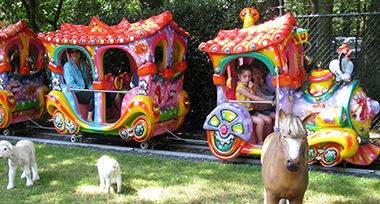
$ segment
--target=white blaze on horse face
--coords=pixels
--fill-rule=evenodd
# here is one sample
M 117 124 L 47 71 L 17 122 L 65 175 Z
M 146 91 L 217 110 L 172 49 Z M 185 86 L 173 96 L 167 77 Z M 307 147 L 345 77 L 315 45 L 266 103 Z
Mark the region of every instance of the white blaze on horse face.
M 299 155 L 301 144 L 303 140 L 304 139 L 298 138 L 294 139 L 287 137 L 285 141 L 288 143 L 289 149 L 289 155 L 290 159 L 297 159 L 295 158 L 299 157 Z

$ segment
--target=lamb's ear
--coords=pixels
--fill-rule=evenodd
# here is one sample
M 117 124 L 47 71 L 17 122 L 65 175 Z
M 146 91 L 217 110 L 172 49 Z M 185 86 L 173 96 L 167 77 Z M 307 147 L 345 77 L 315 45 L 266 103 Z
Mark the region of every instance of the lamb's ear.
M 14 150 L 12 149 L 14 148 L 12 144 L 9 144 L 8 147 L 10 150 Z

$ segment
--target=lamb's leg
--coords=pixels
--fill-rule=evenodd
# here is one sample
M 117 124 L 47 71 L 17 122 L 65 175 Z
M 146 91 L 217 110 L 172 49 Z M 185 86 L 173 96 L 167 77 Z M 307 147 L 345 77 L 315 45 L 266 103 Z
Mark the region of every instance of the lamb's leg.
M 23 171 L 20 177 L 22 179 L 26 177 L 25 175 L 25 171 Z
M 103 189 L 105 185 L 105 181 L 104 183 L 105 178 L 101 173 L 99 170 L 98 172 L 100 183 L 100 187 Z
M 15 175 L 17 167 L 18 166 L 14 163 L 13 163 L 11 159 L 8 159 L 9 170 L 8 174 L 9 180 L 7 188 L 8 190 L 14 188 L 14 183 Z
M 36 162 L 34 161 L 35 162 L 31 162 L 31 168 L 33 176 L 33 179 L 31 180 L 36 181 L 40 179 L 40 178 L 38 174 L 38 167 Z
M 117 187 L 117 192 L 120 193 L 121 191 L 121 176 L 119 172 L 119 176 L 118 174 L 116 179 Z
M 29 164 L 27 164 L 23 165 L 23 166 L 26 179 L 26 186 L 30 186 L 33 185 L 33 182 L 31 178 L 31 172 L 29 166 Z
M 106 187 L 107 191 L 107 193 L 110 193 L 110 178 L 105 178 Z

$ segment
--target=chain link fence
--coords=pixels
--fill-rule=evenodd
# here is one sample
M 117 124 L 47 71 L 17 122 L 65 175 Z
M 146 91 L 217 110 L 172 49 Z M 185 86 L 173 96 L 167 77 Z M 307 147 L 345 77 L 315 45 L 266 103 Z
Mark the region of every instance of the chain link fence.
M 317 69 L 317 63 L 321 62 L 321 68 L 327 69 L 331 60 L 338 58 L 337 48 L 343 44 L 347 44 L 351 51 L 349 58 L 354 62 L 354 70 L 351 79 L 360 81 L 360 85 L 363 89 L 367 96 L 380 102 L 380 26 L 380 12 L 372 13 L 338 14 L 314 15 L 306 15 L 296 16 L 297 22 L 300 27 L 308 29 L 310 37 L 309 41 L 312 45 L 312 49 L 306 53 L 316 60 L 308 67 L 306 67 L 308 74 L 313 69 Z M 372 130 L 380 133 L 380 113 L 372 120 Z

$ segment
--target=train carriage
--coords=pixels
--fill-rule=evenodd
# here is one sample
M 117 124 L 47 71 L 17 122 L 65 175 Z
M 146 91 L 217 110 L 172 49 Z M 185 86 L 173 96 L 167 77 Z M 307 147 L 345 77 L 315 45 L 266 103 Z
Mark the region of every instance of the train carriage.
M 240 17 L 244 22 L 243 29 L 221 30 L 217 37 L 199 45 L 199 50 L 207 52 L 212 61 L 214 72 L 213 81 L 217 89 L 217 106 L 207 117 L 203 127 L 207 132 L 208 143 L 211 151 L 217 158 L 224 160 L 232 159 L 241 154 L 261 155 L 262 145 L 257 144 L 254 128 L 250 114 L 236 99 L 235 95 L 237 83 L 235 73 L 236 66 L 249 63 L 253 60 L 259 60 L 267 69 L 266 83 L 276 92 L 276 113 L 281 107 L 286 113 L 302 117 L 310 113 L 314 115 L 310 123 L 306 125 L 309 133 L 308 140 L 310 148 L 309 155 L 309 164 L 319 162 L 326 167 L 338 165 L 343 160 L 358 165 L 368 165 L 380 154 L 380 147 L 369 143 L 369 132 L 372 119 L 379 111 L 379 103 L 366 96 L 356 80 L 347 85 L 336 82 L 336 75 L 328 70 L 319 69 L 312 72 L 310 77 L 306 78 L 306 72 L 304 68 L 305 51 L 303 45 L 308 43 L 308 30 L 298 26 L 293 15 L 289 13 L 277 18 L 258 25 L 253 25 L 259 15 L 254 8 L 245 8 L 240 12 Z M 278 116 L 275 123 L 278 130 Z M 343 52 L 342 60 L 346 57 Z M 305 88 L 305 84 L 311 84 Z
M 12 134 L 11 129 L 7 127 L 11 124 L 15 124 L 33 119 L 39 119 L 46 113 L 45 98 L 49 90 L 44 84 L 45 64 L 45 49 L 42 43 L 31 29 L 27 28 L 27 23 L 23 20 L 20 21 L 0 30 L 0 128 L 3 128 L 3 134 L 6 135 Z
M 169 131 L 173 131 L 180 128 L 189 109 L 190 102 L 187 93 L 183 90 L 184 74 L 187 67 L 186 60 L 187 39 L 190 35 L 173 22 L 171 13 L 167 11 L 159 15 L 134 23 L 129 23 L 125 18 L 117 25 L 109 26 L 94 17 L 88 26 L 62 23 L 60 30 L 54 32 L 40 33 L 39 37 L 47 49 L 49 60 L 49 67 L 52 72 L 52 83 L 53 89 L 47 97 L 47 110 L 53 117 L 54 126 L 58 132 L 75 134 L 79 131 L 118 135 L 125 140 L 133 139 L 139 142 L 143 142 L 156 135 Z M 80 90 L 93 92 L 95 101 L 93 122 L 85 121 L 88 105 L 79 104 L 73 91 L 77 91 L 66 84 L 63 76 L 64 72 L 63 65 L 69 48 L 75 48 L 82 52 L 86 57 L 93 80 L 93 89 L 86 89 Z M 104 59 L 110 51 L 121 51 L 127 63 L 125 67 L 120 68 L 121 73 L 108 73 Z M 106 93 L 119 93 L 123 95 L 121 110 L 117 110 L 113 107 L 106 106 Z M 162 60 L 163 70 L 158 74 L 156 64 L 158 60 Z M 137 83 L 133 85 L 130 82 L 133 77 Z

